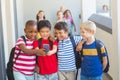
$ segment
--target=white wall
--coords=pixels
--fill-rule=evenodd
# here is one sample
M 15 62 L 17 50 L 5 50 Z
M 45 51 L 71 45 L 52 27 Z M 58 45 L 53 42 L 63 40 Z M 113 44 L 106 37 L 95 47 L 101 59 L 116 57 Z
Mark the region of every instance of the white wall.
M 107 33 L 104 31 L 100 29 L 97 29 L 97 34 L 96 36 L 104 42 L 108 50 L 109 55 L 110 59 L 110 69 L 109 74 L 112 76 L 113 80 L 120 80 L 120 33 L 119 35 L 120 30 L 119 25 L 120 27 L 120 8 L 119 10 L 120 4 L 119 6 L 120 2 L 119 0 L 112 0 L 111 5 L 112 3 L 112 34 Z
M 96 38 L 102 41 L 106 47 L 108 52 L 110 63 L 110 68 L 109 72 L 108 72 L 113 79 L 114 80 L 120 80 L 118 77 L 119 77 L 118 70 L 119 69 L 118 64 L 118 52 L 116 50 L 117 47 L 115 43 L 117 41 L 114 37 L 114 36 L 107 32 L 98 28 L 97 27 Z
M 4 44 L 3 42 L 4 46 L 5 58 L 7 64 L 9 54 L 12 47 L 14 46 L 15 42 L 15 33 L 14 29 L 15 31 L 14 26 L 15 28 L 14 24 L 14 20 L 13 7 L 13 3 L 12 5 L 13 1 L 12 3 L 13 0 L 8 1 L 6 0 L 1 0 L 1 2 L 2 6 L 1 4 L 2 12 L 2 19 L 3 23 L 2 21 L 3 26 L 3 30 Z
M 96 0 L 91 0 L 93 1 L 89 0 L 82 0 L 81 4 L 82 2 L 81 7 L 82 7 L 81 11 L 82 9 L 81 13 L 82 17 L 82 22 L 86 21 L 86 19 L 87 21 L 89 17 L 94 13 L 96 13 Z
M 19 36 L 24 33 L 23 31 L 24 27 L 25 26 L 21 24 L 25 24 L 26 21 L 30 19 L 32 19 L 36 20 L 36 15 L 39 10 L 43 10 L 45 11 L 46 19 L 50 20 L 52 24 L 55 24 L 57 18 L 56 16 L 56 12 L 59 10 L 60 6 L 64 5 L 66 9 L 70 9 L 75 23 L 77 27 L 77 32 L 79 32 L 79 27 L 80 23 L 79 14 L 81 13 L 80 6 L 81 2 L 80 4 L 80 0 L 68 0 L 70 1 L 64 0 L 52 0 L 48 2 L 48 0 L 17 0 L 15 1 L 20 4 L 17 5 L 17 8 L 20 10 L 16 13 L 21 14 L 24 16 L 20 16 L 18 15 L 19 18 L 18 19 L 20 22 L 18 24 L 19 27 L 18 27 L 20 31 L 19 32 Z M 21 19 L 22 21 L 22 22 L 20 21 Z M 23 19 L 20 18 L 22 17 Z M 21 3 L 19 2 L 21 1 Z

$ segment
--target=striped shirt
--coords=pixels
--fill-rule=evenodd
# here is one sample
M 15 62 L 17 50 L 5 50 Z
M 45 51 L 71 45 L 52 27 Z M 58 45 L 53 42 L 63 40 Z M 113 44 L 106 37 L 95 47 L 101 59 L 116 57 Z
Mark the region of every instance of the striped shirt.
M 58 56 L 58 63 L 59 71 L 68 72 L 68 71 L 72 71 L 76 70 L 75 62 L 75 58 L 73 46 L 69 37 L 68 39 L 60 41 L 59 40 L 58 47 L 58 54 L 57 52 Z M 81 36 L 73 36 L 74 39 L 76 44 L 77 45 L 81 40 L 82 39 Z
M 35 54 L 27 54 L 21 51 L 20 54 L 17 59 L 13 66 L 13 70 L 18 71 L 24 74 L 25 75 L 33 75 L 36 62 L 36 58 Z M 20 37 L 17 41 L 16 46 L 15 44 L 16 50 L 15 48 L 14 59 L 13 60 L 14 62 L 17 55 L 19 52 L 20 48 L 18 46 L 21 44 L 25 44 L 28 49 L 33 49 L 33 41 L 30 40 L 26 38 L 26 45 L 23 39 L 21 38 Z
M 89 44 L 84 44 L 83 49 L 83 57 L 84 55 L 81 67 L 81 74 L 87 76 L 94 77 L 102 75 L 103 70 L 102 69 L 102 65 L 100 59 L 98 55 L 98 52 L 96 46 L 96 42 L 94 41 L 93 43 Z M 106 52 L 106 51 L 103 44 L 101 43 L 99 43 L 100 45 L 99 44 L 101 52 L 103 58 L 104 57 L 107 55 Z

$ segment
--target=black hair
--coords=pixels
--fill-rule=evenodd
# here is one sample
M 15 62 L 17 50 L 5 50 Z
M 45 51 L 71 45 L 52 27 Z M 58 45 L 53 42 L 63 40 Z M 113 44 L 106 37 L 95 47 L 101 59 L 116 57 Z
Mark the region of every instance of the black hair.
M 63 14 L 64 16 L 69 10 L 69 12 L 72 17 L 71 11 L 68 9 L 66 9 Z
M 28 20 L 25 25 L 25 27 L 31 26 L 35 26 L 36 25 L 37 27 L 37 22 L 33 20 Z
M 61 30 L 68 31 L 68 27 L 66 22 L 59 22 L 55 24 L 54 29 Z
M 42 20 L 38 22 L 37 27 L 38 32 L 39 31 L 43 28 L 46 27 L 50 29 L 51 31 L 51 25 L 49 21 L 47 20 Z

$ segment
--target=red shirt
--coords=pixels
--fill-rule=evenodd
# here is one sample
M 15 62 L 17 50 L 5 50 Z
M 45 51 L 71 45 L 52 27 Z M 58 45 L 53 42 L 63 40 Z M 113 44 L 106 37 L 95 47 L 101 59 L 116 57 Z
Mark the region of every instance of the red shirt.
M 37 56 L 38 65 L 40 70 L 39 73 L 40 74 L 50 74 L 54 73 L 58 71 L 58 65 L 57 58 L 56 54 L 53 54 L 49 56 L 45 55 L 47 56 Z M 42 42 L 40 43 L 42 43 L 40 47 L 39 45 L 40 50 L 41 49 L 43 48 L 43 44 L 48 44 L 49 46 L 50 51 L 51 50 L 50 43 L 49 45 L 49 40 L 42 40 Z M 37 47 L 38 47 L 38 40 L 34 41 L 34 45 L 33 43 L 35 49 Z M 58 46 L 58 45 L 57 41 L 54 41 L 53 44 L 54 45 Z

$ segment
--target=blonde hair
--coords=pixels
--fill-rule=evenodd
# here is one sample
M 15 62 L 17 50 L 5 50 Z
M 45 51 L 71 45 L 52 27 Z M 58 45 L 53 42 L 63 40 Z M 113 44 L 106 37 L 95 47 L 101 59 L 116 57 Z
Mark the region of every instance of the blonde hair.
M 61 12 L 63 15 L 63 12 L 59 10 L 58 12 L 57 10 L 57 15 Z
M 90 21 L 85 21 L 87 22 L 82 23 L 80 27 L 80 29 L 84 29 L 88 31 L 90 30 L 94 31 L 94 35 L 96 32 L 96 26 L 94 22 Z

